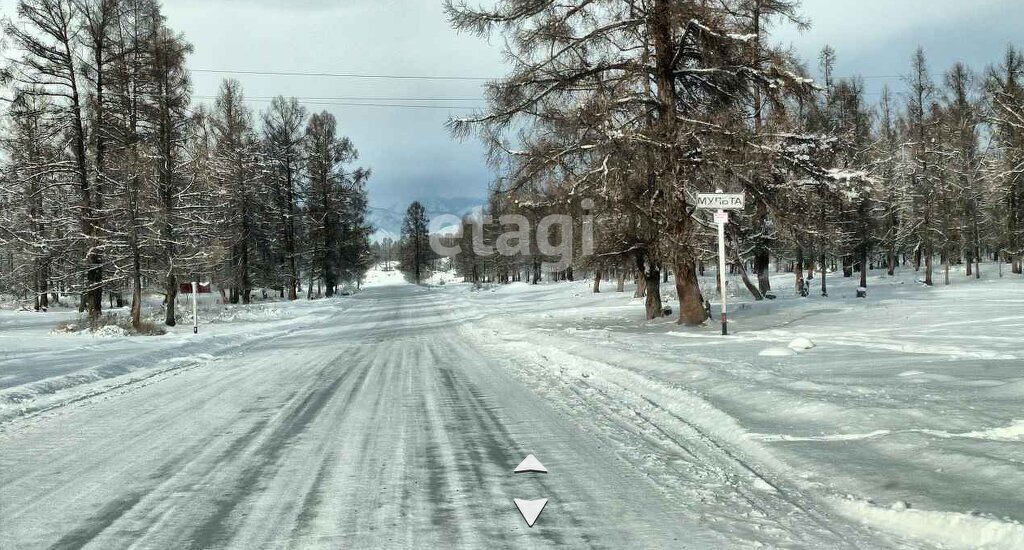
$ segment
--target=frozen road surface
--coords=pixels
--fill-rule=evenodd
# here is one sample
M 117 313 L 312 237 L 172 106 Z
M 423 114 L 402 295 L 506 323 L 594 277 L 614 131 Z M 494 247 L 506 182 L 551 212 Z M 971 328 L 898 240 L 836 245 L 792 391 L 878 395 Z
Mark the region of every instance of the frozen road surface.
M 453 293 L 398 284 L 373 288 L 333 303 L 329 312 L 314 320 L 254 338 L 239 347 L 198 344 L 172 353 L 205 354 L 202 362 L 179 361 L 178 367 L 88 395 L 72 403 L 4 423 L 0 437 L 0 545 L 4 548 L 455 548 L 600 547 L 611 548 L 683 548 L 771 546 L 876 548 L 915 545 L 842 515 L 796 481 L 687 418 L 686 407 L 670 407 L 656 387 L 636 394 L 610 383 L 559 385 L 556 378 L 531 377 L 518 362 L 535 360 L 531 354 L 516 355 L 531 343 L 518 338 L 504 345 L 483 339 L 479 326 L 487 312 L 460 301 Z M 549 499 L 534 528 L 528 527 L 512 502 L 516 499 Z M 512 474 L 514 466 L 532 452 L 550 473 Z M 557 355 L 548 367 L 558 373 Z

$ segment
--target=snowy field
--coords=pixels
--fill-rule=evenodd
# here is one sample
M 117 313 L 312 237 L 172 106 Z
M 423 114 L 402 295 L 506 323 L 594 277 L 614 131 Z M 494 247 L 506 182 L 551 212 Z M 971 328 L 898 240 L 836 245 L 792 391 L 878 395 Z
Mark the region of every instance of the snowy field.
M 891 278 L 872 272 L 867 300 L 854 298 L 855 280 L 831 276 L 828 296 L 792 297 L 792 276 L 774 278 L 778 300 L 753 303 L 738 291 L 730 317 L 731 336 L 721 337 L 717 323 L 696 329 L 642 318 L 642 301 L 605 283 L 601 294 L 591 294 L 591 282 L 472 287 L 449 275 L 436 275 L 427 289 L 407 285 L 396 272 L 375 271 L 362 293 L 330 300 L 260 303 L 247 307 L 204 304 L 199 336 L 186 324 L 154 337 L 54 333 L 57 323 L 78 318 L 75 312 L 0 311 L 0 547 L 340 547 L 699 547 L 1022 548 L 1024 539 L 1024 281 L 985 265 L 979 282 L 955 272 L 950 287 L 923 288 L 910 270 Z M 533 530 L 511 509 L 513 497 L 551 499 Z M 514 478 L 510 470 L 531 452 L 551 470 L 544 477 Z M 673 285 L 662 288 L 673 308 Z
M 923 287 L 909 269 L 892 278 L 877 270 L 869 278 L 869 299 L 855 298 L 856 280 L 829 275 L 829 298 L 820 298 L 816 278 L 809 298 L 795 297 L 792 274 L 780 274 L 772 279 L 778 300 L 753 303 L 745 292 L 732 293 L 731 336 L 721 337 L 717 322 L 702 329 L 683 328 L 669 321 L 642 321 L 642 299 L 630 299 L 614 292 L 614 283 L 603 283 L 603 294 L 592 294 L 589 281 L 530 288 L 526 285 L 498 286 L 471 294 L 475 309 L 489 314 L 476 328 L 481 342 L 495 340 L 520 378 L 578 417 L 599 410 L 608 426 L 628 426 L 627 453 L 667 489 L 701 502 L 720 498 L 714 489 L 692 479 L 721 476 L 726 483 L 743 483 L 719 471 L 694 473 L 686 460 L 678 460 L 695 439 L 709 438 L 738 460 L 757 486 L 764 480 L 781 492 L 794 487 L 852 521 L 931 544 L 954 547 L 1024 548 L 1024 293 L 1024 280 L 1012 275 L 999 279 L 995 265 L 988 265 L 983 280 L 968 279 L 954 269 L 952 286 Z M 755 505 L 736 518 L 744 502 L 721 502 L 706 519 L 742 531 L 759 527 Z M 674 285 L 665 285 L 666 303 L 675 307 Z M 713 280 L 706 279 L 701 287 L 713 289 Z
M 82 326 L 86 324 L 75 308 L 56 307 L 45 313 L 24 310 L 10 303 L 0 309 L 0 422 L 28 415 L 125 384 L 133 384 L 150 377 L 196 366 L 218 354 L 241 350 L 263 338 L 277 336 L 314 322 L 336 307 L 335 303 L 302 300 L 291 303 L 273 300 L 258 301 L 249 306 L 220 304 L 218 295 L 201 295 L 199 309 L 200 333 L 193 335 L 191 301 L 180 295 L 177 308 L 179 325 L 173 328 L 163 327 L 159 299 L 146 300 L 148 317 L 168 332 L 164 335 L 127 337 L 118 326 L 104 327 L 97 331 L 82 330 L 67 334 L 58 328 L 63 322 Z M 126 306 L 104 311 L 126 319 L 130 308 Z

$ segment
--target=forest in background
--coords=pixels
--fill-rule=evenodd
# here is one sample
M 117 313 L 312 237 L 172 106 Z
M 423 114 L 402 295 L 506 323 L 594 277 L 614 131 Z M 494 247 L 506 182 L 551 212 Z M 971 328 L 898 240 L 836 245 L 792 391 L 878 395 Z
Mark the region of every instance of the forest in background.
M 501 0 L 489 9 L 448 1 L 447 11 L 455 29 L 506 43 L 511 72 L 487 86 L 488 108 L 474 116 L 450 120 L 454 136 L 477 135 L 490 146 L 490 161 L 499 172 L 484 216 L 466 217 L 457 267 L 468 281 L 541 280 L 544 255 L 534 246 L 530 253 L 514 257 L 474 253 L 471 227 L 480 226 L 486 243 L 515 228 L 497 221 L 500 215 L 519 214 L 535 224 L 550 213 L 572 214 L 578 239 L 584 219 L 593 218 L 597 251 L 549 277 L 573 279 L 573 269 L 601 278 L 636 278 L 650 319 L 664 314 L 659 284 L 670 269 L 674 274 L 682 324 L 699 324 L 707 318 L 697 276 L 717 258 L 714 223 L 694 207 L 696 194 L 721 190 L 746 194 L 748 207 L 727 224 L 728 260 L 756 300 L 770 293 L 769 266 L 793 271 L 798 290 L 817 272 L 822 295 L 827 295 L 828 272 L 841 270 L 848 277 L 859 271 L 863 287 L 868 269 L 911 265 L 922 272 L 923 284 L 934 285 L 938 271 L 948 285 L 950 264 L 966 264 L 968 276 L 976 276 L 984 258 L 1009 263 L 1012 273 L 1021 274 L 1024 251 L 1024 51 L 1011 45 L 986 68 L 959 63 L 934 73 L 922 49 L 912 52 L 902 86 L 883 89 L 878 103 L 867 101 L 862 77 L 836 78 L 837 52 L 826 45 L 817 61 L 823 79 L 814 81 L 807 63 L 771 41 L 771 30 L 781 24 L 806 26 L 797 0 L 724 0 L 720 2 L 647 0 L 540 2 Z
M 329 112 L 309 113 L 295 98 L 276 97 L 265 111 L 255 114 L 246 104 L 240 83 L 225 79 L 212 105 L 194 104 L 186 60 L 192 49 L 184 36 L 168 27 L 159 0 L 20 0 L 16 17 L 3 21 L 7 44 L 2 76 L 7 90 L 0 140 L 4 152 L 0 174 L 0 292 L 32 300 L 36 310 L 45 310 L 52 302 L 73 297 L 94 322 L 101 316 L 106 292 L 112 305 L 121 306 L 130 293 L 132 327 L 139 328 L 144 293 L 163 294 L 163 323 L 176 324 L 175 299 L 180 282 L 213 281 L 228 303 L 248 303 L 257 288 L 287 297 L 333 295 L 342 285 L 359 283 L 371 263 L 366 186 L 371 171 L 354 165 L 359 153 Z

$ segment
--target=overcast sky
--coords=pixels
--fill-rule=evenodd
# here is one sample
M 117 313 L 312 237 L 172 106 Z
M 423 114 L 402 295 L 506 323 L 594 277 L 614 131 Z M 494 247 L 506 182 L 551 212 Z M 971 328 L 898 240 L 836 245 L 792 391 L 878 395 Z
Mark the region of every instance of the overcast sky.
M 438 0 L 165 0 L 164 7 L 170 26 L 185 33 L 196 49 L 188 64 L 194 69 L 476 77 L 502 76 L 500 41 L 490 44 L 475 37 L 457 34 L 449 28 Z M 978 69 L 999 58 L 1008 43 L 1024 46 L 1024 0 L 804 0 L 803 10 L 813 27 L 802 34 L 787 28 L 776 29 L 775 39 L 792 46 L 816 69 L 817 52 L 828 42 L 838 51 L 840 75 L 865 74 L 872 101 L 884 82 L 898 90 L 903 83 L 893 76 L 904 74 L 916 45 L 924 46 L 935 75 L 959 59 Z M 338 117 L 341 130 L 351 137 L 361 152 L 361 163 L 375 171 L 369 186 L 372 204 L 385 207 L 425 198 L 482 196 L 492 176 L 482 157 L 482 147 L 473 139 L 460 143 L 450 138 L 443 124 L 450 114 L 466 110 L 330 105 L 308 105 L 311 110 L 328 109 Z M 318 100 L 323 103 L 359 103 L 478 106 L 482 83 L 475 80 L 406 80 L 253 75 L 237 74 L 255 110 L 265 109 L 266 102 L 258 99 L 280 94 L 302 98 L 383 98 L 369 99 Z M 197 102 L 213 96 L 225 74 L 194 73 Z M 6 14 L 13 14 L 13 0 L 0 0 Z M 455 98 L 442 101 L 405 101 L 409 98 Z

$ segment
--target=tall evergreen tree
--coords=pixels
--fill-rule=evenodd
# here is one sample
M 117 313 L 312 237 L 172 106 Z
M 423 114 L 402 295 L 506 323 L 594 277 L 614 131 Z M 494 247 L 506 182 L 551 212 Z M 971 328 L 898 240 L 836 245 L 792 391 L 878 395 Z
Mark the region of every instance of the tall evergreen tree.
M 268 164 L 270 183 L 272 189 L 282 248 L 286 291 L 289 300 L 296 300 L 299 281 L 299 259 L 298 236 L 301 226 L 298 219 L 301 196 L 299 182 L 301 172 L 305 137 L 303 131 L 306 120 L 306 110 L 294 97 L 289 99 L 279 96 L 273 99 L 269 109 L 263 114 L 263 129 L 266 160 Z
M 428 221 L 425 210 L 420 202 L 414 201 L 407 209 L 402 225 L 400 247 L 401 251 L 400 268 L 403 273 L 417 284 L 420 284 L 427 270 L 431 257 L 429 238 Z
M 602 2 L 579 0 L 556 3 L 537 3 L 503 0 L 488 9 L 447 2 L 449 15 L 455 27 L 482 35 L 505 33 L 514 65 L 509 77 L 489 84 L 490 109 L 478 116 L 451 121 L 456 136 L 478 128 L 496 157 L 511 157 L 510 190 L 532 185 L 547 193 L 553 185 L 567 189 L 563 196 L 606 197 L 603 203 L 622 212 L 624 251 L 629 251 L 646 284 L 646 317 L 662 316 L 660 287 L 662 270 L 671 266 L 675 272 L 681 323 L 699 324 L 706 316 L 696 274 L 700 225 L 693 220 L 693 193 L 738 185 L 738 175 L 728 167 L 745 153 L 770 149 L 787 156 L 775 132 L 762 132 L 752 125 L 736 128 L 737 113 L 769 103 L 781 108 L 786 96 L 809 89 L 809 81 L 797 76 L 792 57 L 763 40 L 751 40 L 750 12 L 737 2 L 709 3 L 696 1 Z M 756 2 L 757 21 L 790 16 L 792 2 Z M 514 151 L 504 143 L 508 132 L 535 128 Z
M 210 120 L 214 142 L 213 157 L 213 176 L 217 183 L 221 204 L 222 237 L 230 252 L 227 272 L 231 282 L 230 299 L 231 303 L 250 303 L 252 288 L 252 268 L 250 258 L 255 237 L 256 213 L 255 202 L 259 194 L 260 176 L 256 147 L 257 143 L 253 132 L 251 111 L 244 103 L 244 98 L 239 81 L 229 79 L 223 82 Z

